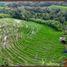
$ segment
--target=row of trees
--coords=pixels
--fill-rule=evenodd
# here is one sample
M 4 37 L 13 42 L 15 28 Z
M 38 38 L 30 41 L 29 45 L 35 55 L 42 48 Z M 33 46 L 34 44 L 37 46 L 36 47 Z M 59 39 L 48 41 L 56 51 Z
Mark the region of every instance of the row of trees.
M 67 21 L 67 15 L 66 11 L 63 11 L 59 9 L 49 9 L 47 8 L 43 9 L 39 8 L 33 9 L 35 8 L 30 9 L 26 8 L 28 9 L 25 8 L 21 9 L 23 8 L 18 9 L 20 8 L 15 9 L 17 10 L 11 11 L 8 13 L 12 15 L 12 17 L 20 19 L 26 19 L 33 18 L 37 18 L 47 20 L 56 20 L 61 22 L 59 23 L 64 23 L 62 22 Z

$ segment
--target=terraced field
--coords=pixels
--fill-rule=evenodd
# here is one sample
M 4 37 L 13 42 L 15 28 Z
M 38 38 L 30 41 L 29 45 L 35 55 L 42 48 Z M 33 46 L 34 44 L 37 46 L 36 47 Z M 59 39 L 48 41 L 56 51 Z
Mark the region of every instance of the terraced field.
M 7 47 L 3 48 L 4 44 L 0 38 L 0 65 L 4 64 L 5 62 L 9 64 L 8 65 L 31 65 L 35 66 L 33 65 L 52 65 L 50 66 L 54 65 L 58 66 L 61 64 L 58 62 L 62 62 L 64 57 L 65 57 L 63 53 L 64 48 L 62 44 L 60 43 L 58 39 L 59 39 L 59 37 L 63 34 L 60 32 L 58 32 L 51 28 L 45 25 L 40 24 L 33 22 L 29 21 L 19 20 L 10 18 L 6 18 L 4 19 L 0 19 L 0 27 L 4 26 L 5 27 L 1 28 L 0 29 L 0 36 L 3 36 L 1 37 L 3 41 L 4 40 L 5 36 L 3 35 L 6 35 L 4 31 L 3 30 L 7 29 L 6 30 L 10 33 L 7 34 L 8 38 L 5 39 L 8 43 L 7 45 L 7 43 L 5 44 L 6 46 Z M 17 37 L 17 33 L 18 35 L 20 37 Z M 3 25 L 7 25 L 5 26 Z M 2 32 L 2 35 L 1 33 Z

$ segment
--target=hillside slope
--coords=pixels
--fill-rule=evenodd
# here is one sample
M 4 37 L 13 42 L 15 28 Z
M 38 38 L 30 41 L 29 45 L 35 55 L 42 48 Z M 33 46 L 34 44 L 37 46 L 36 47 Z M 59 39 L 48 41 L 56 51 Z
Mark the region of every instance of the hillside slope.
M 64 48 L 62 44 L 59 42 L 59 37 L 63 34 L 60 32 L 58 32 L 49 27 L 45 25 L 40 24 L 29 21 L 20 20 L 8 18 L 4 19 L 0 19 L 0 28 L 3 24 L 12 26 L 15 25 L 17 26 L 18 24 L 18 33 L 17 31 L 18 35 L 20 32 L 21 38 L 18 39 L 18 41 L 14 40 L 16 39 L 11 37 L 8 39 L 9 43 L 7 46 L 7 43 L 5 48 L 4 49 L 1 45 L 0 50 L 0 65 L 5 64 L 5 62 L 9 64 L 10 65 L 49 65 L 53 66 L 51 65 L 57 65 L 58 67 L 59 63 L 56 63 L 61 61 L 62 61 L 62 60 L 64 56 L 63 52 Z M 9 36 L 11 32 L 13 34 L 11 34 L 13 37 L 14 31 L 11 30 L 9 34 Z M 2 33 L 3 28 L 0 30 Z M 8 29 L 7 27 L 6 27 L 8 31 L 9 26 Z M 0 35 L 1 37 L 1 32 Z M 16 31 L 16 28 L 15 29 Z M 4 35 L 4 32 L 3 33 Z M 2 44 L 3 46 L 3 43 Z

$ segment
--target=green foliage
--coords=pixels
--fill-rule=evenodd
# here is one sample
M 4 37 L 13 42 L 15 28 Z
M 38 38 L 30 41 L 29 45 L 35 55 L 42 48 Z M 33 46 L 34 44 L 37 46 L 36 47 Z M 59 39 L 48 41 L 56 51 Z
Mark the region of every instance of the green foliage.
M 13 25 L 17 24 L 18 26 L 19 31 L 17 32 L 21 34 L 22 38 L 18 38 L 20 39 L 16 42 L 15 38 L 13 38 L 13 42 L 15 43 L 10 44 L 10 43 L 9 41 L 10 47 L 5 48 L 3 54 L 0 55 L 0 65 L 3 66 L 7 66 L 12 64 L 15 65 L 25 65 L 23 66 L 28 65 L 26 66 L 30 65 L 35 66 L 35 65 L 39 66 L 37 65 L 43 66 L 45 65 L 50 66 L 48 65 L 52 66 L 52 65 L 56 66 L 60 66 L 61 63 L 57 63 L 64 60 L 62 59 L 65 57 L 67 57 L 67 55 L 63 54 L 64 47 L 63 46 L 59 41 L 58 38 L 63 34 L 62 30 L 63 26 L 61 25 L 65 24 L 66 26 L 67 22 L 67 7 L 63 6 L 51 5 L 53 6 L 45 7 L 28 7 L 30 8 L 26 7 L 17 7 L 19 6 L 16 4 L 12 3 L 14 4 L 8 4 L 8 7 L 0 7 L 1 11 L 0 12 L 0 18 L 3 18 L 1 19 L 0 20 L 0 25 L 2 24 L 6 24 Z M 4 59 L 6 54 L 6 58 L 9 62 L 2 60 L 1 62 L 2 56 Z M 0 53 L 2 53 L 2 52 L 0 49 Z M 12 30 L 11 32 L 14 34 Z M 11 38 L 8 40 L 12 40 Z M 22 20 L 17 20 L 20 19 Z M 10 7 L 10 11 L 9 9 Z M 20 6 L 20 3 L 19 5 Z M 1 46 L 0 48 L 1 49 Z
M 61 23 L 57 22 L 59 21 L 51 20 L 47 20 L 37 19 L 31 18 L 30 21 L 33 21 L 37 23 L 44 24 L 48 25 L 49 26 L 58 31 L 62 31 L 62 28 Z

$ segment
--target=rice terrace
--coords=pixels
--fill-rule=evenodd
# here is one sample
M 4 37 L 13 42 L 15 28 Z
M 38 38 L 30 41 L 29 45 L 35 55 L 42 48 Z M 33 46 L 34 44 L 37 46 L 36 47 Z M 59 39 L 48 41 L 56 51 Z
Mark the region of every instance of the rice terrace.
M 67 56 L 67 3 L 65 2 L 33 2 L 27 1 L 21 2 L 17 1 L 19 2 L 0 2 L 0 66 L 31 66 L 62 66 L 64 65 L 64 58 L 66 58 Z M 62 42 L 62 38 L 64 39 Z

